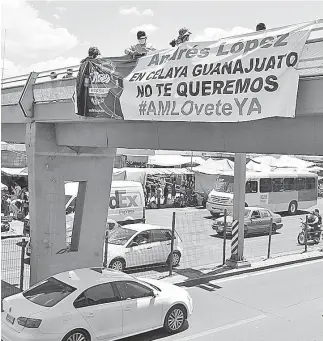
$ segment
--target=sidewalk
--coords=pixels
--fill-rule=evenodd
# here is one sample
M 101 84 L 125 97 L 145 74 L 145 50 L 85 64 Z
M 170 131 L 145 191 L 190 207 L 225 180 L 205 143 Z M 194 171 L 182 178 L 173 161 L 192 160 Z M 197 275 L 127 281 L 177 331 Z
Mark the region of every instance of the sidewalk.
M 248 259 L 252 266 L 245 268 L 233 269 L 225 265 L 224 266 L 202 267 L 191 269 L 174 269 L 172 277 L 163 277 L 158 278 L 179 286 L 189 287 L 207 283 L 210 281 L 223 278 L 235 276 L 247 273 L 257 272 L 258 271 L 280 267 L 314 260 L 323 259 L 323 249 L 316 251 L 310 251 L 306 253 L 290 254 L 275 256 L 268 259 Z

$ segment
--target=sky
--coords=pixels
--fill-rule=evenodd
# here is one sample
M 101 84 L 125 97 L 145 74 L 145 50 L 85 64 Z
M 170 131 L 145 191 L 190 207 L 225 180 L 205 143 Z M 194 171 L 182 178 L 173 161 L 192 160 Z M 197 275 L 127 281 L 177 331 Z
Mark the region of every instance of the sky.
M 323 17 L 323 1 L 174 1 L 55 1 L 51 0 L 37 1 L 15 0 L 2 0 L 1 11 L 1 61 L 3 61 L 5 40 L 4 78 L 34 71 L 40 71 L 79 64 L 80 60 L 85 57 L 90 46 L 97 46 L 100 50 L 103 57 L 123 55 L 126 47 L 136 43 L 136 32 L 141 29 L 147 32 L 148 42 L 153 44 L 157 49 L 167 48 L 171 40 L 177 37 L 180 27 L 187 27 L 192 33 L 192 41 L 215 40 L 225 36 L 244 33 L 254 30 L 257 22 L 263 22 L 270 28 L 314 20 Z M 3 38 L 6 30 L 6 39 Z

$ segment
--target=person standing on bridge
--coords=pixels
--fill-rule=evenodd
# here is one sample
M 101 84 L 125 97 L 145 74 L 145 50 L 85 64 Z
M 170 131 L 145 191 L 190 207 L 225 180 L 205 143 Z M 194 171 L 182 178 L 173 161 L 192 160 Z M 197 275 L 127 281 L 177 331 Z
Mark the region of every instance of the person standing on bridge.
M 258 23 L 256 27 L 256 31 L 265 31 L 266 29 L 266 25 L 263 23 Z
M 177 39 L 172 40 L 170 43 L 171 46 L 174 47 L 186 42 L 189 41 L 189 40 L 191 33 L 188 29 L 184 27 L 179 30 L 179 34 L 177 38 Z
M 130 56 L 134 59 L 142 57 L 155 50 L 156 49 L 151 46 L 153 45 L 147 44 L 147 36 L 145 32 L 143 31 L 138 31 L 137 34 L 138 43 L 135 45 L 130 46 L 130 47 L 125 50 L 125 54 Z
M 100 52 L 98 48 L 96 47 L 90 47 L 88 51 L 88 56 L 80 61 L 82 62 L 80 63 L 83 63 L 90 60 L 96 59 L 100 54 Z

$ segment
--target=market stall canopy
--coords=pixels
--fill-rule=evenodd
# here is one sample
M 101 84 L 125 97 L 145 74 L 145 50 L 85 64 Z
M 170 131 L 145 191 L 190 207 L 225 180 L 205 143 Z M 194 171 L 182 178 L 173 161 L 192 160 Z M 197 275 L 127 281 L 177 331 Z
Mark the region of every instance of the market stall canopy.
M 212 175 L 215 174 L 220 174 L 221 172 L 232 171 L 234 170 L 234 162 L 228 159 L 214 160 L 210 158 L 207 160 L 201 165 L 193 168 L 194 173 L 195 172 Z
M 261 156 L 253 158 L 248 164 L 251 162 L 254 162 L 265 166 L 281 168 L 289 168 L 306 169 L 315 165 L 313 162 L 302 160 L 298 158 L 285 155 L 274 157 L 276 156 L 270 156 L 266 155 L 268 156 Z
M 1 190 L 8 190 L 8 186 L 6 186 L 6 185 L 1 183 Z
M 147 175 L 192 175 L 195 173 L 186 168 L 146 168 Z
M 189 156 L 175 155 L 151 155 L 153 156 L 149 156 L 147 164 L 150 165 L 158 166 L 163 167 L 177 167 L 185 165 L 189 165 L 191 162 L 191 157 Z M 192 162 L 195 164 L 199 164 L 204 163 L 204 159 L 200 157 L 192 157 Z
M 2 167 L 0 171 L 8 175 L 12 176 L 16 175 L 20 176 L 24 176 L 28 175 L 28 173 L 27 168 L 8 168 Z
M 118 169 L 114 168 L 113 171 L 112 180 L 115 181 L 119 181 L 126 180 L 126 173 L 125 169 Z

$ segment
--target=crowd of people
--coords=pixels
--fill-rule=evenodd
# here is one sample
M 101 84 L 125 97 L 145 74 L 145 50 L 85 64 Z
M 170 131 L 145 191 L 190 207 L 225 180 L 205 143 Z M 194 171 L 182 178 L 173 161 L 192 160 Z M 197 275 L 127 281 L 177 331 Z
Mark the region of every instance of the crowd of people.
M 8 187 L 8 191 L 2 191 L 1 206 L 1 212 L 4 216 L 8 216 L 12 215 L 12 218 L 18 220 L 22 220 L 28 215 L 29 211 L 29 193 L 27 187 L 22 188 L 18 183 L 14 182 L 12 186 Z
M 147 208 L 159 208 L 170 205 L 183 207 L 188 205 L 194 193 L 194 183 L 192 179 L 185 180 L 181 181 L 181 185 L 177 184 L 176 180 L 174 178 L 169 181 L 164 179 L 154 180 L 147 181 L 144 188 L 145 200 L 145 204 Z

